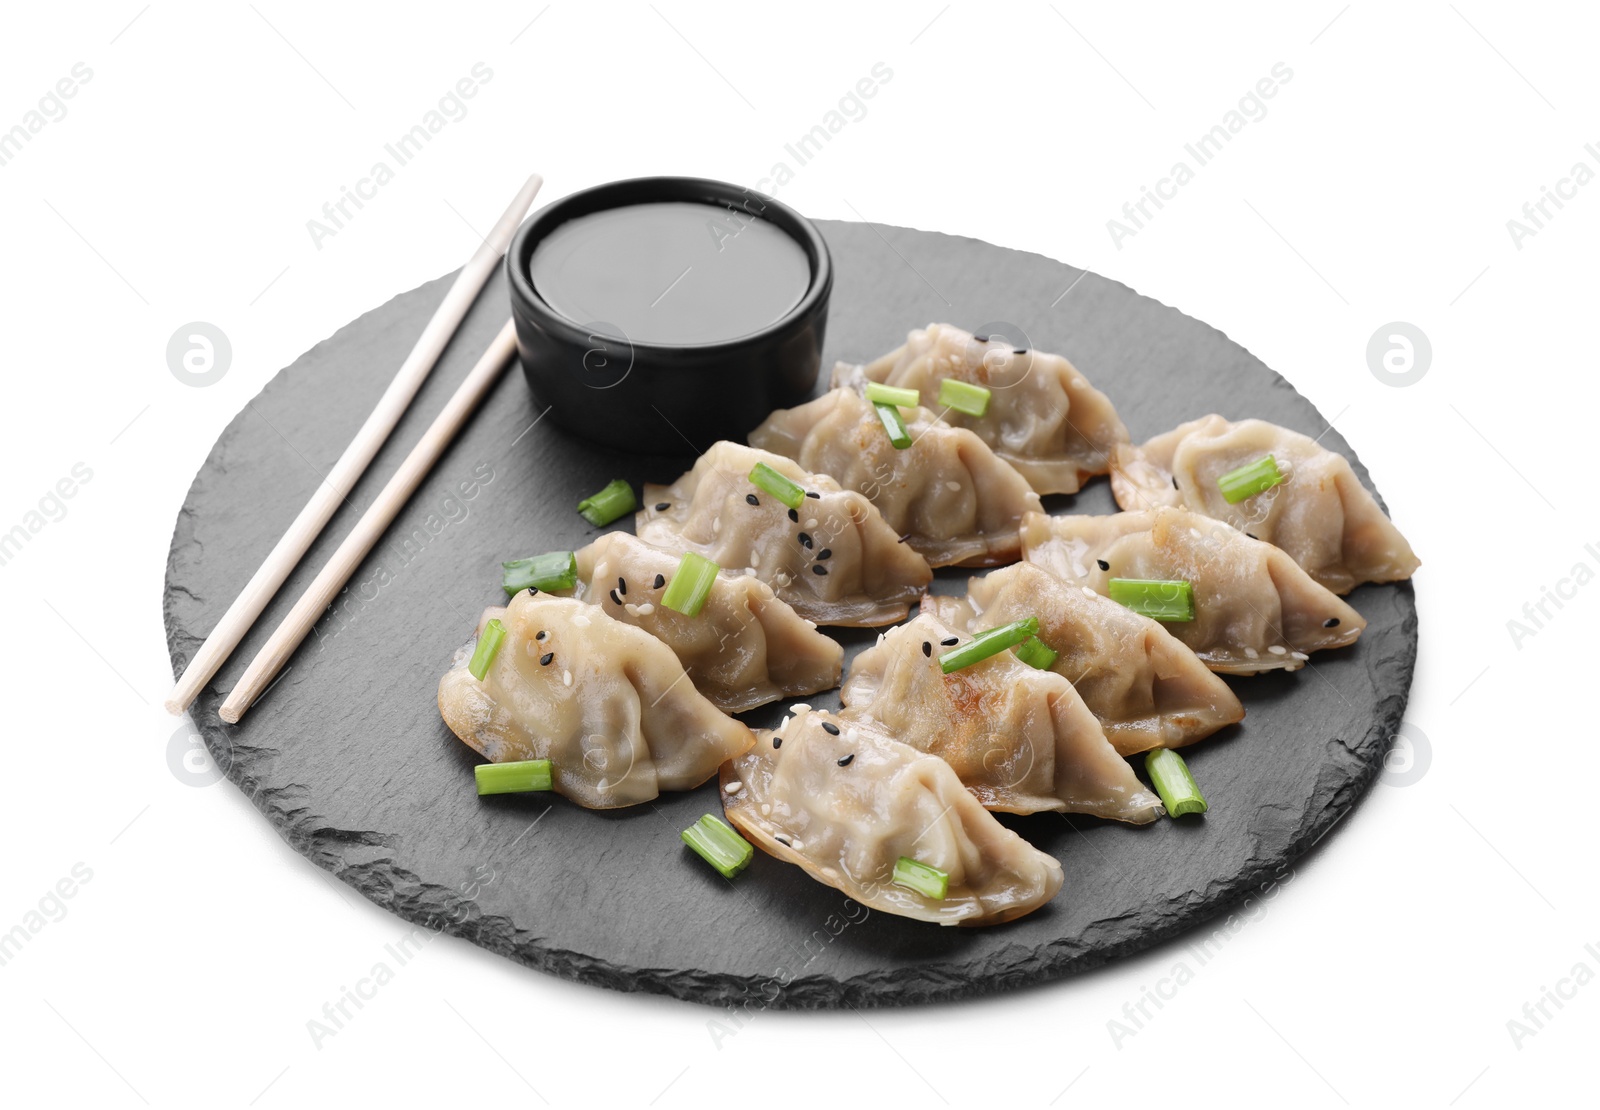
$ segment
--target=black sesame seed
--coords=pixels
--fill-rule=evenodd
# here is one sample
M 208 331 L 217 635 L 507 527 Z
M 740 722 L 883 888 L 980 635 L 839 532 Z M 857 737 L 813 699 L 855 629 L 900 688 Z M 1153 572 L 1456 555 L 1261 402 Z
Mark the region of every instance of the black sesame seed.
M 932 646 L 931 642 L 925 641 L 922 644 L 922 652 L 925 657 L 931 657 L 932 653 Z
M 799 523 L 798 512 L 794 509 L 789 509 L 787 514 L 791 522 Z
M 1027 348 L 1020 348 L 1012 350 L 1014 355 L 1019 355 L 1027 353 Z
M 665 511 L 670 507 L 670 503 L 666 502 L 656 503 L 654 507 L 657 512 Z
M 790 842 L 788 838 L 780 834 L 781 835 L 775 835 L 774 839 L 780 843 L 787 847 L 791 846 Z
M 1180 488 L 1177 480 L 1174 475 L 1171 480 L 1174 489 L 1177 490 Z
M 952 636 L 945 639 L 941 640 L 941 646 L 953 646 L 959 643 L 959 637 L 955 636 Z
M 840 733 L 840 729 L 835 725 L 829 722 L 822 722 L 821 727 L 831 735 L 838 736 Z
M 781 748 L 783 738 L 775 734 L 772 738 L 772 746 L 774 750 Z
M 821 576 L 826 576 L 828 572 L 826 567 L 820 565 L 815 565 L 811 568 L 814 574 Z
M 805 532 L 801 532 L 798 536 L 799 542 L 805 547 L 809 549 L 814 545 L 811 536 Z
M 665 580 L 664 575 L 659 574 L 654 578 L 653 589 L 661 589 L 665 584 Z
M 530 586 L 527 591 L 530 596 L 536 596 L 539 592 L 538 588 Z
M 830 548 L 824 548 L 816 556 L 819 561 L 829 559 L 832 553 Z
M 902 544 L 906 543 L 910 537 L 909 533 L 899 537 L 896 543 Z
M 851 754 L 839 759 L 837 762 L 839 767 L 846 767 L 850 765 L 855 757 L 854 753 Z
M 805 496 L 812 499 L 820 499 L 820 494 L 816 492 L 807 491 Z
M 541 629 L 536 635 L 536 641 L 543 641 L 547 635 L 547 631 Z
M 548 666 L 554 659 L 554 652 L 549 652 L 540 657 L 540 666 Z
M 1260 538 L 1251 533 L 1246 532 L 1247 537 L 1256 540 Z
M 759 499 L 753 494 L 746 494 L 746 500 L 749 505 L 755 506 L 759 506 Z
M 987 342 L 989 337 L 987 335 L 975 334 L 974 339 L 978 342 L 983 343 Z
M 1103 571 L 1110 571 L 1109 563 L 1103 559 L 1097 559 L 1097 566 Z
M 625 595 L 627 587 L 624 577 L 619 576 L 618 581 L 618 590 L 619 594 Z
M 1341 623 L 1339 618 L 1333 617 L 1324 621 L 1323 626 L 1326 628 L 1332 628 L 1337 626 Z
M 617 590 L 614 587 L 609 593 L 609 595 L 614 604 L 620 606 L 623 604 Z

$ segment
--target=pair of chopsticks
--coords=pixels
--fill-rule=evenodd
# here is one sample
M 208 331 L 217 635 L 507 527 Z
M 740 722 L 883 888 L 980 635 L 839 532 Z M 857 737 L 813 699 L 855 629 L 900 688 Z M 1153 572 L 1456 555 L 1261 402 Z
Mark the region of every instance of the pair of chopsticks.
M 169 712 L 183 713 L 226 661 L 350 492 L 395 427 L 499 262 L 544 181 L 532 174 L 462 270 L 370 415 L 320 486 L 220 620 L 186 668 L 165 703 Z M 510 363 L 516 348 L 514 326 L 509 320 L 339 548 L 251 662 L 218 711 L 223 721 L 235 724 L 268 687 L 461 428 Z

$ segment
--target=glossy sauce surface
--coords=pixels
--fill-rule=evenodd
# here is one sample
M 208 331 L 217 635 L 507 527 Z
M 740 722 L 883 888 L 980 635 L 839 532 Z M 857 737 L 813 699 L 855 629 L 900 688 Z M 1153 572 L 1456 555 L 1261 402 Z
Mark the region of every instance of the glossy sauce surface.
M 529 264 L 534 289 L 558 312 L 576 322 L 638 342 L 683 345 L 720 342 L 751 334 L 781 319 L 802 299 L 811 281 L 810 263 L 804 248 L 778 226 L 740 210 L 692 202 L 661 202 L 626 206 L 577 217 L 559 226 L 536 246 Z

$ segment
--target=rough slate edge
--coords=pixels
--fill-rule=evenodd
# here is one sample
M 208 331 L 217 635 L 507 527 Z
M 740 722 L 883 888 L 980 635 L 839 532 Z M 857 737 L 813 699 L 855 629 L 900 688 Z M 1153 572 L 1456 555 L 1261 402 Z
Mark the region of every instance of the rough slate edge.
M 1375 722 L 1357 744 L 1345 746 L 1361 767 L 1324 805 L 1301 822 L 1281 856 L 1199 892 L 1195 902 L 1176 906 L 1171 920 L 1116 945 L 1084 945 L 1090 933 L 1045 944 L 988 971 L 987 979 L 942 974 L 939 966 L 859 975 L 842 982 L 824 974 L 793 978 L 770 1008 L 872 1007 L 949 1000 L 1023 988 L 1097 967 L 1203 927 L 1279 876 L 1281 865 L 1302 859 L 1360 800 L 1375 778 L 1405 709 L 1416 657 L 1417 615 L 1410 582 L 1391 587 L 1403 613 L 1400 625 L 1387 630 L 1402 643 L 1371 661 L 1401 671 L 1396 692 L 1378 702 Z M 209 689 L 196 704 L 197 725 L 215 760 L 295 849 L 400 918 L 432 929 L 443 929 L 516 962 L 570 980 L 626 991 L 641 990 L 714 1005 L 750 1003 L 752 979 L 740 975 L 621 966 L 575 951 L 553 950 L 519 940 L 519 931 L 507 917 L 473 916 L 477 904 L 448 887 L 418 884 L 416 876 L 383 859 L 351 863 L 362 847 L 388 848 L 383 834 L 334 829 L 296 805 L 295 789 L 262 790 L 247 766 L 252 755 L 275 756 L 269 749 L 253 749 L 237 760 L 224 728 L 213 716 L 220 699 Z M 175 676 L 182 671 L 188 649 L 198 644 L 175 628 L 171 595 L 185 591 L 174 577 L 188 500 L 173 534 L 163 606 Z M 382 455 L 351 503 L 359 512 L 375 490 L 375 475 L 388 472 Z M 989 249 L 1013 250 L 974 239 L 877 225 L 886 230 L 969 241 Z M 360 316 L 302 356 L 302 360 L 361 324 Z M 398 901 L 392 876 L 406 882 L 415 892 L 407 901 Z M 339 537 L 348 529 L 348 506 L 329 531 Z M 269 381 L 262 392 L 281 387 L 292 366 Z M 394 438 L 406 444 L 414 439 L 404 423 Z M 1367 472 L 1352 451 L 1346 451 L 1359 476 Z M 1273 384 L 1300 396 L 1280 374 Z M 421 295 L 427 284 L 387 302 Z M 1124 284 L 1095 275 L 1100 280 L 1139 296 Z M 1195 320 L 1243 352 L 1219 330 Z M 201 471 L 215 462 L 216 445 Z M 476 358 L 476 348 L 455 357 Z M 497 282 L 483 296 L 494 297 Z M 1008 956 L 1022 946 L 1001 949 Z

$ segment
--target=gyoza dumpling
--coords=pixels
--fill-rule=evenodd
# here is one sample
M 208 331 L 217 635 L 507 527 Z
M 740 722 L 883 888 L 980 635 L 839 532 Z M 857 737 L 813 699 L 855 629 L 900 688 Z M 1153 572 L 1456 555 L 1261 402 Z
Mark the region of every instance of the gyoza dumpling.
M 645 485 L 643 507 L 635 518 L 638 538 L 674 553 L 695 550 L 731 574 L 746 574 L 765 582 L 800 615 L 819 624 L 871 626 L 902 620 L 933 574 L 925 559 L 904 543 L 862 494 L 841 489 L 831 477 L 809 473 L 791 459 L 723 440 L 715 444 L 672 486 Z M 757 463 L 764 463 L 808 491 L 799 509 L 792 509 L 751 482 L 748 475 Z
M 1103 516 L 1027 516 L 1021 530 L 1024 558 L 1072 584 L 1106 595 L 1111 578 L 1187 581 L 1191 584 L 1195 614 L 1193 621 L 1162 623 L 1212 670 L 1234 674 L 1303 667 L 1309 652 L 1350 645 L 1367 623 L 1351 606 L 1316 582 L 1279 548 L 1250 538 L 1230 526 L 1175 507 L 1148 512 L 1129 512 Z
M 748 437 L 753 446 L 794 459 L 808 471 L 826 474 L 871 500 L 891 527 L 935 567 L 951 565 L 987 566 L 1016 561 L 1019 549 L 1017 530 L 1023 512 L 1042 510 L 1038 496 L 1018 472 L 1000 458 L 973 432 L 945 424 L 923 407 L 903 411 L 912 446 L 896 450 L 872 405 L 854 390 L 839 388 L 796 408 L 776 411 Z
M 942 673 L 938 656 L 964 638 L 931 614 L 926 613 L 880 636 L 877 644 L 856 657 L 841 692 L 844 720 L 874 722 L 900 741 L 944 759 L 984 808 L 1013 813 L 1068 811 L 1144 825 L 1165 813 L 1157 796 L 1143 786 L 1112 745 L 1068 678 L 1024 664 L 1009 649 L 950 674 Z
M 1309 437 L 1258 419 L 1231 422 L 1214 413 L 1183 425 L 1138 447 L 1119 445 L 1114 453 L 1111 479 L 1115 498 L 1123 509 L 1138 510 L 1173 504 L 1230 524 L 1241 531 L 1284 550 L 1319 583 L 1340 595 L 1365 582 L 1388 582 L 1409 578 L 1420 564 L 1411 547 L 1356 476 L 1348 460 Z M 1269 489 L 1230 505 L 1218 487 L 1217 478 L 1271 455 L 1285 480 Z
M 615 808 L 652 800 L 662 791 L 691 789 L 708 779 L 723 761 L 750 748 L 754 737 L 744 725 L 721 712 L 692 686 L 670 648 L 647 632 L 615 620 L 596 607 L 576 600 L 523 591 L 514 597 L 500 618 L 506 630 L 503 643 L 481 682 L 467 670 L 474 644 L 461 648 L 439 686 L 438 701 L 443 720 L 458 737 L 494 763 L 545 758 L 552 762 L 553 790 L 587 808 Z
M 802 705 L 774 731 L 759 730 L 754 749 L 724 765 L 721 778 L 726 816 L 745 837 L 771 855 L 799 865 L 813 877 L 872 909 L 945 925 L 989 925 L 1017 918 L 1048 902 L 1059 890 L 1063 877 L 1060 864 L 999 823 L 966 790 L 946 762 L 897 741 L 873 724 L 846 721 Z M 949 876 L 946 897 L 939 901 L 891 881 L 896 863 L 902 856 L 941 870 Z
M 950 324 L 933 324 L 910 333 L 904 346 L 862 367 L 841 364 L 834 369 L 832 385 L 861 389 L 868 380 L 919 391 L 922 404 L 954 426 L 971 429 L 1040 493 L 1076 493 L 1089 476 L 1107 473 L 1114 445 L 1129 442 L 1128 431 L 1105 395 L 1093 387 L 1063 356 L 1013 349 L 1009 343 L 978 338 Z M 991 397 L 985 416 L 972 417 L 937 404 L 940 383 L 949 378 L 989 388 Z
M 1059 655 L 1051 670 L 1071 682 L 1119 754 L 1126 756 L 1157 747 L 1175 748 L 1190 744 L 1244 718 L 1245 710 L 1229 687 L 1162 624 L 1088 590 L 1072 585 L 1028 562 L 969 579 L 967 598 L 925 595 L 920 607 L 957 630 L 970 635 L 1034 615 L 1040 620 L 1039 638 Z
M 643 629 L 666 644 L 675 654 L 697 689 L 725 713 L 741 712 L 783 697 L 814 693 L 838 686 L 842 667 L 843 647 L 779 599 L 765 583 L 747 575 L 719 573 L 700 614 L 691 618 L 660 605 L 660 597 L 676 572 L 680 557 L 622 532 L 609 532 L 576 553 L 578 584 L 572 594 L 601 608 L 614 619 Z

